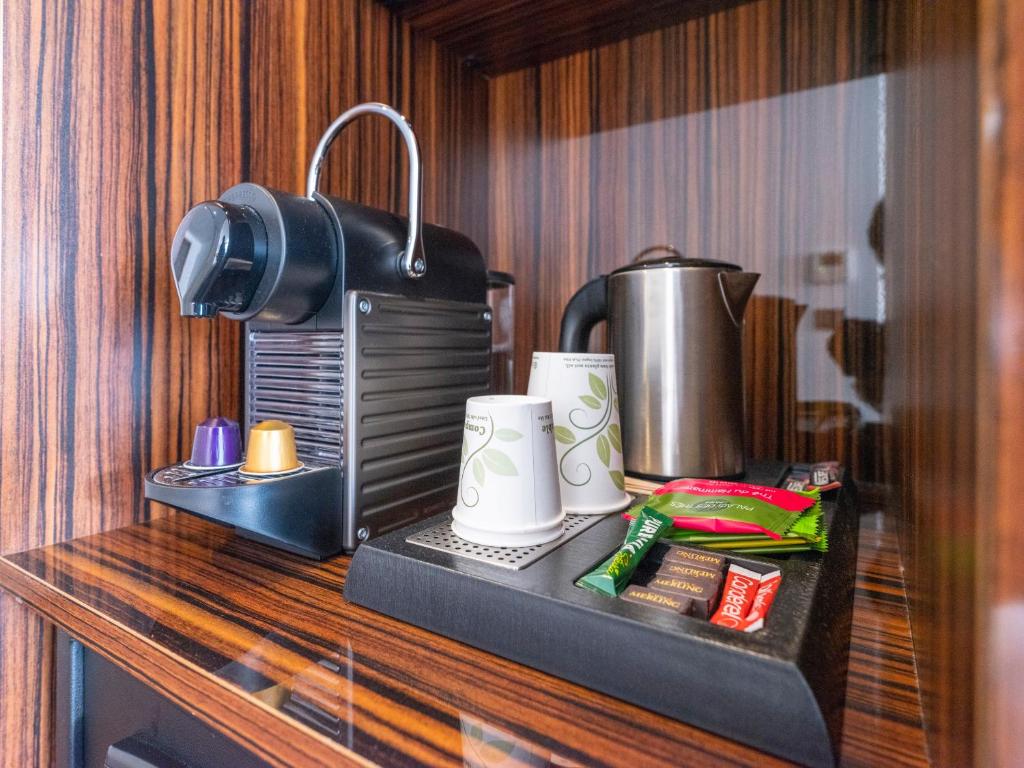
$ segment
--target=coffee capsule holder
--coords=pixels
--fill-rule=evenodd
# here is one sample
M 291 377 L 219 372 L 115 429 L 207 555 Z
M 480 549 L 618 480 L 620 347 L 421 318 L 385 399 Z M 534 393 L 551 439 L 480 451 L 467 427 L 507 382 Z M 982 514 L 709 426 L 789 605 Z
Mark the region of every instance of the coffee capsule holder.
M 622 544 L 628 523 L 619 514 L 606 517 L 566 516 L 564 537 L 548 544 L 514 549 L 486 547 L 465 542 L 450 532 L 450 515 L 441 515 L 367 541 L 355 552 L 345 584 L 344 596 L 354 603 L 802 764 L 829 767 L 837 760 L 845 697 L 855 577 L 858 522 L 850 483 L 823 496 L 822 501 L 830 545 L 829 553 L 802 553 L 779 557 L 743 556 L 725 552 L 729 561 L 762 573 L 780 568 L 783 579 L 763 630 L 746 633 L 661 609 L 601 595 L 577 587 L 574 583 Z M 795 465 L 768 461 L 748 466 L 746 482 L 777 486 Z M 669 545 L 659 542 L 647 557 L 662 558 Z
M 191 469 L 183 462 L 155 470 L 145 475 L 145 498 L 184 510 L 208 520 L 234 527 L 238 535 L 308 557 L 323 559 L 343 550 L 344 510 L 342 499 L 342 470 L 340 466 L 303 457 L 303 467 L 289 473 L 259 477 L 243 473 L 238 466 L 216 469 Z

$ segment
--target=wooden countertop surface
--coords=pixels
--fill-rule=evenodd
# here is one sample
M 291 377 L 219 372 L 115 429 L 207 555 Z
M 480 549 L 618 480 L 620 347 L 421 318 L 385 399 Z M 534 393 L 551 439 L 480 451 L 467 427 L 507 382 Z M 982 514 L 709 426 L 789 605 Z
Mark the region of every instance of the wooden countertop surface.
M 341 594 L 350 558 L 315 563 L 234 536 L 230 531 L 180 512 L 154 521 L 0 558 L 0 585 L 95 650 L 254 753 L 276 765 L 411 764 L 486 765 L 500 758 L 527 765 L 780 765 L 785 763 L 736 743 L 347 603 Z M 926 765 L 916 673 L 894 535 L 884 529 L 881 513 L 868 513 L 862 520 L 842 758 L 843 765 Z

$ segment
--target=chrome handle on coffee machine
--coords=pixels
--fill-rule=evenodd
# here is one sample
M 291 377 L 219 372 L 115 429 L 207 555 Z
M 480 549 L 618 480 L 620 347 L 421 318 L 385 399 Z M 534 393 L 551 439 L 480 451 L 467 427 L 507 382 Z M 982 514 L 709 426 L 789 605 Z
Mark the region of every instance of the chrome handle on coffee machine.
M 312 199 L 317 190 L 321 167 L 328 150 L 341 131 L 355 118 L 367 114 L 381 115 L 394 123 L 404 139 L 409 157 L 409 194 L 408 211 L 409 227 L 405 248 L 400 257 L 402 274 L 411 279 L 418 279 L 426 273 L 427 266 L 425 254 L 415 252 L 421 240 L 422 219 L 421 214 L 422 180 L 420 155 L 417 141 L 410 122 L 392 107 L 378 102 L 368 102 L 351 108 L 338 117 L 326 130 L 315 149 L 307 176 L 306 197 Z

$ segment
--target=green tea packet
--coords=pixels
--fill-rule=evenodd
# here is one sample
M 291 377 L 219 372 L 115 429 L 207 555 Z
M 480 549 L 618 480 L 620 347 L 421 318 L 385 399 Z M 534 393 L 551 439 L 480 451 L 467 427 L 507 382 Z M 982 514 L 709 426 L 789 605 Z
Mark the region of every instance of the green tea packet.
M 727 481 L 683 479 L 671 482 L 657 489 L 643 504 L 631 509 L 626 515 L 633 516 L 641 506 L 671 517 L 675 528 L 712 534 L 761 534 L 777 541 L 788 534 L 800 519 L 809 513 L 820 518 L 820 494 L 816 491 L 795 491 Z M 800 524 L 799 531 L 813 538 L 817 536 L 821 524 L 809 519 Z
M 713 549 L 732 549 L 746 552 L 764 554 L 804 551 L 827 551 L 828 547 L 827 533 L 823 524 L 823 515 L 820 505 L 815 505 L 801 514 L 791 528 L 780 539 L 774 539 L 762 534 L 720 534 L 674 528 L 662 537 L 667 540 L 699 545 Z
M 787 536 L 797 536 L 812 544 L 814 549 L 824 552 L 828 550 L 827 532 L 823 523 L 823 514 L 819 503 L 802 514 L 787 532 Z
M 625 588 L 637 566 L 662 535 L 672 527 L 672 519 L 654 510 L 642 508 L 630 524 L 622 547 L 614 554 L 576 582 L 578 586 L 615 598 Z

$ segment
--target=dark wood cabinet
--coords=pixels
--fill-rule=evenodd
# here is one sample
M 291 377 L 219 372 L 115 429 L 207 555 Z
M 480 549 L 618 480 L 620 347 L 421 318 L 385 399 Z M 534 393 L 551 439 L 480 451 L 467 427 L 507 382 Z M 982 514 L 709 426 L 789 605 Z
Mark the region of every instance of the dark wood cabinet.
M 319 132 L 344 108 L 369 99 L 392 103 L 412 119 L 424 151 L 426 219 L 463 231 L 479 244 L 492 268 L 516 275 L 516 385 L 525 387 L 530 352 L 555 348 L 562 307 L 585 280 L 623 265 L 648 246 L 670 244 L 688 255 L 725 259 L 763 274 L 747 315 L 744 357 L 748 448 L 754 456 L 843 461 L 870 497 L 885 500 L 888 526 L 899 531 L 930 754 L 936 765 L 1013 764 L 1024 749 L 1015 698 L 1024 681 L 1017 644 L 1022 583 L 1014 483 L 1024 431 L 1024 231 L 1024 16 L 1011 0 L 850 0 L 694 0 L 646 2 L 555 0 L 300 0 L 296 2 L 9 0 L 4 4 L 3 209 L 0 213 L 0 321 L 0 553 L 6 555 L 162 518 L 168 511 L 142 501 L 142 473 L 182 455 L 200 418 L 240 412 L 240 338 L 236 323 L 179 319 L 168 264 L 171 235 L 184 210 L 243 179 L 298 192 Z M 0 668 L 5 670 L 0 738 L 8 765 L 47 764 L 53 760 L 54 630 L 6 592 L 0 592 Z M 401 145 L 389 126 L 370 121 L 345 134 L 323 175 L 327 192 L 397 211 L 405 198 Z
M 264 768 L 268 765 L 224 735 L 206 725 L 187 710 L 175 704 L 121 668 L 62 631 L 56 633 L 55 674 L 55 764 L 69 768 L 220 768 Z

